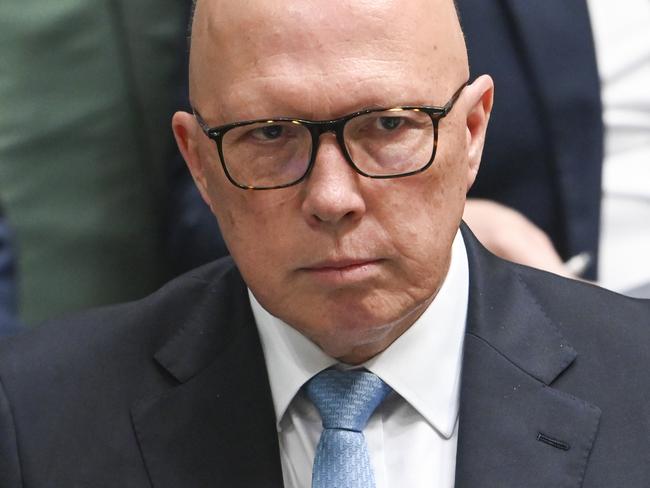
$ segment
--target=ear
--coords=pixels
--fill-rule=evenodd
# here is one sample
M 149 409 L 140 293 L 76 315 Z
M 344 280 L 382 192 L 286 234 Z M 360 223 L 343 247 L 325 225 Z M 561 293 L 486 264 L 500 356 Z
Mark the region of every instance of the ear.
M 469 108 L 466 119 L 467 156 L 468 158 L 467 191 L 471 188 L 479 169 L 488 123 L 493 104 L 494 88 L 494 83 L 490 76 L 486 75 L 482 75 L 466 88 L 466 97 Z
M 203 134 L 193 115 L 186 112 L 178 112 L 175 113 L 172 119 L 172 127 L 177 145 L 184 159 L 198 189 L 203 199 L 211 209 L 211 203 L 208 194 L 208 184 L 206 174 L 206 168 L 200 153 L 199 146 L 199 141 Z

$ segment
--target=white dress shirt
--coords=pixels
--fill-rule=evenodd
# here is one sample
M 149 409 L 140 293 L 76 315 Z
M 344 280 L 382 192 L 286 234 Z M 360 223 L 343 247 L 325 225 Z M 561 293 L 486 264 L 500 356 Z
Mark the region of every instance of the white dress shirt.
M 599 265 L 599 281 L 603 286 L 619 291 L 624 291 L 650 281 L 650 51 L 650 0 L 628 0 L 621 2 L 606 0 L 587 0 L 594 35 L 601 86 L 605 132 L 605 157 L 603 169 L 603 193 L 601 219 L 601 245 Z
M 457 438 L 461 361 L 468 302 L 469 275 L 466 250 L 459 231 L 453 243 L 450 267 L 444 282 L 434 300 L 416 322 L 387 349 L 361 366 L 381 377 L 394 390 L 374 413 L 364 431 L 378 488 L 402 486 L 412 488 L 424 487 L 449 488 L 454 487 Z M 249 291 L 251 304 L 260 335 L 269 377 L 276 415 L 283 475 L 286 488 L 307 488 L 311 486 L 311 472 L 316 448 L 322 429 L 321 420 L 317 410 L 300 389 L 313 376 L 322 370 L 338 364 L 336 360 L 326 355 L 321 349 L 290 326 L 268 313 Z

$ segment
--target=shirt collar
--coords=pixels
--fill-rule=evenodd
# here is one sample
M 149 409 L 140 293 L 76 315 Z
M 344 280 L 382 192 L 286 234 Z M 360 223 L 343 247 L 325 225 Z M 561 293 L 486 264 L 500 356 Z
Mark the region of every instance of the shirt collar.
M 384 351 L 366 362 L 362 366 L 378 375 L 414 408 L 445 438 L 451 438 L 458 414 L 462 352 L 468 301 L 469 276 L 467 256 L 460 230 L 454 239 L 449 269 L 446 277 L 434 300 L 412 326 Z M 278 426 L 295 395 L 308 380 L 322 370 L 337 364 L 336 360 L 328 356 L 315 344 L 283 321 L 267 312 L 249 291 L 250 302 L 260 335 L 268 372 Z

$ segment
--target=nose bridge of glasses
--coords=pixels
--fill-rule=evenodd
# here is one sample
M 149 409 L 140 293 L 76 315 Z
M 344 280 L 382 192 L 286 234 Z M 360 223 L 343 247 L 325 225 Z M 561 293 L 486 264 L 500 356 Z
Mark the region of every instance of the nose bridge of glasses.
M 314 121 L 309 123 L 309 127 L 315 140 L 321 138 L 319 137 L 326 133 L 331 132 L 337 135 L 341 132 L 343 126 L 345 121 L 340 119 L 335 120 L 319 121 Z
M 321 136 L 327 133 L 334 133 L 339 148 L 347 161 L 349 158 L 344 144 L 343 135 L 343 130 L 346 120 L 342 119 L 335 119 L 337 120 L 319 121 L 314 121 L 309 123 L 308 126 L 312 135 L 313 143 L 313 158 L 315 161 L 319 149 Z

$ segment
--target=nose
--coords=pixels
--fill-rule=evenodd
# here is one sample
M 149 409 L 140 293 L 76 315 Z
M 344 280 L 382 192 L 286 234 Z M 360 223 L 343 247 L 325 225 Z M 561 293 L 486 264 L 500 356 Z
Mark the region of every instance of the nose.
M 339 226 L 344 223 L 357 221 L 366 212 L 366 204 L 359 185 L 361 176 L 349 165 L 337 142 L 334 134 L 326 133 L 321 136 L 314 164 L 303 188 L 304 194 L 302 205 L 302 211 L 309 224 L 313 226 Z

